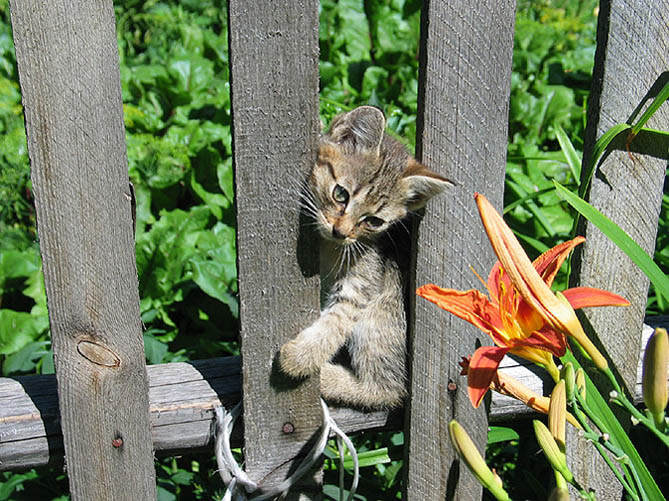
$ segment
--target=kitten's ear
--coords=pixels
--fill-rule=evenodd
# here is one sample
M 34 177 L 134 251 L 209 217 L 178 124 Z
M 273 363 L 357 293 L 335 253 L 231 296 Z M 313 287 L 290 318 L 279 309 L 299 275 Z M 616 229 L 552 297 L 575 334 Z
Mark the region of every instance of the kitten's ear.
M 401 181 L 401 185 L 404 192 L 408 210 L 417 210 L 425 206 L 428 200 L 441 192 L 447 187 L 456 185 L 455 183 L 432 171 L 420 163 L 412 157 L 409 157 L 408 164 Z
M 331 140 L 339 144 L 350 144 L 355 152 L 360 153 L 370 153 L 379 154 L 385 128 L 386 121 L 383 112 L 378 108 L 371 106 L 361 106 L 347 113 L 340 115 L 333 120 L 329 133 Z

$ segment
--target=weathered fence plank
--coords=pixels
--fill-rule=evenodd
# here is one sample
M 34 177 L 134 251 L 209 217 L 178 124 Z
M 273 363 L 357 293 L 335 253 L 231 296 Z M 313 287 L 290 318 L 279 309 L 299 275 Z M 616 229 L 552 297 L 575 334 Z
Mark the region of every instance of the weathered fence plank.
M 187 363 L 169 363 L 148 367 L 151 421 L 154 450 L 160 455 L 173 455 L 186 452 L 211 451 L 214 435 L 214 408 L 220 405 L 229 408 L 239 401 L 241 390 L 240 364 L 238 357 L 225 357 Z M 62 462 L 63 455 L 55 377 L 51 375 L 0 378 L 0 470 L 21 469 Z M 362 412 L 347 408 L 331 408 L 332 416 L 345 433 L 376 430 L 399 430 L 402 425 L 401 412 Z M 528 362 L 507 357 L 501 362 L 503 370 L 522 382 L 535 392 L 546 395 L 553 389 L 552 380 L 539 378 L 543 374 Z M 489 417 L 491 422 L 508 422 L 536 415 L 527 407 L 512 398 L 493 393 Z M 641 402 L 641 353 L 638 359 L 637 380 L 634 393 L 635 402 Z M 669 317 L 663 316 L 646 320 L 653 326 L 669 327 Z M 234 447 L 242 444 L 240 425 L 232 436 Z M 652 332 L 650 326 L 644 325 L 642 347 Z
M 504 181 L 515 1 L 509 0 L 503 2 L 489 1 L 479 3 L 426 1 L 423 5 L 417 153 L 427 165 L 457 182 L 458 186 L 447 193 L 432 200 L 418 229 L 415 284 L 420 285 L 431 282 L 442 286 L 465 289 L 478 286 L 478 281 L 469 268 L 470 264 L 483 274 L 493 265 L 493 255 L 480 223 L 473 197 L 475 190 L 484 193 L 497 207 L 501 207 Z M 407 499 L 474 499 L 480 495 L 481 487 L 465 468 L 460 468 L 456 453 L 450 448 L 447 427 L 449 421 L 455 417 L 464 423 L 482 449 L 487 431 L 485 409 L 474 410 L 469 402 L 458 364 L 460 357 L 473 354 L 477 338 L 486 343 L 479 332 L 426 301 L 418 300 L 415 304 L 415 323 L 411 341 L 411 402 L 406 421 Z
M 24 109 L 48 304 L 68 473 L 72 499 L 151 499 L 156 497 L 155 477 L 149 420 L 149 397 L 142 339 L 126 157 L 117 45 L 112 0 L 57 0 L 46 2 L 37 0 L 11 1 L 10 5 Z
M 148 367 L 152 433 L 154 449 L 158 455 L 173 455 L 186 452 L 211 451 L 214 435 L 214 408 L 220 405 L 229 408 L 239 401 L 241 390 L 240 364 L 238 357 L 225 357 L 187 363 L 169 363 Z M 0 378 L 0 470 L 21 469 L 62 462 L 63 455 L 55 377 L 45 375 L 13 378 Z M 347 408 L 331 408 L 332 416 L 345 433 L 378 430 L 399 430 L 402 425 L 401 412 L 362 412 Z M 548 395 L 554 384 L 529 362 L 505 357 L 501 365 L 505 371 L 539 394 Z M 494 393 L 492 397 L 489 418 L 491 422 L 504 423 L 536 415 L 528 407 L 514 399 Z M 641 403 L 641 353 L 638 358 L 637 378 L 634 394 L 634 402 Z M 646 319 L 653 326 L 669 327 L 669 316 Z M 242 445 L 240 426 L 235 428 L 232 440 L 235 447 Z M 644 347 L 653 329 L 644 324 L 642 346 Z
M 588 119 L 583 158 L 588 158 L 595 142 L 606 130 L 617 123 L 634 122 L 633 113 L 656 83 L 666 81 L 667 59 L 669 40 L 668 20 L 669 1 L 634 0 L 630 1 L 601 1 L 593 82 L 589 102 Z M 628 354 L 638 352 L 640 327 L 643 321 L 649 282 L 636 266 L 605 236 L 592 224 L 582 224 L 579 233 L 586 236 L 587 241 L 575 254 L 573 276 L 579 285 L 603 288 L 619 294 L 630 300 L 630 308 L 589 309 L 584 315 L 594 329 L 628 388 L 636 381 L 637 360 Z M 622 151 L 614 151 L 598 166 L 587 198 L 591 203 L 625 230 L 649 255 L 653 254 L 667 161 L 667 145 L 663 151 L 663 159 L 624 151 L 625 138 L 621 138 Z M 597 470 L 584 448 L 591 449 L 590 444 L 574 441 L 574 446 L 568 447 L 577 477 L 582 484 L 595 488 L 599 499 L 614 499 L 621 491 L 616 480 L 610 481 L 600 472 L 607 470 L 602 461 Z M 663 130 L 669 129 L 669 110 L 665 104 L 648 125 Z
M 286 342 L 317 317 L 319 310 L 319 285 L 317 258 L 300 240 L 299 207 L 299 180 L 305 177 L 315 160 L 319 130 L 318 109 L 318 1 L 295 1 L 231 0 L 229 6 L 230 56 L 234 159 L 236 183 L 238 262 L 245 431 L 245 464 L 251 478 L 268 486 L 282 481 L 291 466 L 290 460 L 302 452 L 306 442 L 322 424 L 318 378 L 310 378 L 297 389 L 282 387 L 279 378 L 270 386 L 274 357 L 282 343 Z M 284 423 L 291 423 L 292 434 L 282 432 Z

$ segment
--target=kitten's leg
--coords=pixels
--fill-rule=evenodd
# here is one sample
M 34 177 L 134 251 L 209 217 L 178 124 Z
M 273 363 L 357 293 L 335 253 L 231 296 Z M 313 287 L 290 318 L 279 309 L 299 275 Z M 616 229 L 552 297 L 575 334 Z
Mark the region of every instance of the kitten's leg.
M 349 301 L 342 300 L 324 310 L 319 318 L 309 327 L 300 332 L 295 338 L 282 346 L 279 356 L 279 365 L 284 372 L 294 377 L 302 377 L 314 374 L 327 362 L 331 359 L 344 344 L 354 325 L 361 310 Z
M 368 408 L 391 408 L 401 405 L 406 394 L 406 341 L 404 311 L 399 301 L 380 301 L 367 308 L 356 325 L 348 343 L 353 371 L 331 364 L 326 364 L 321 371 L 321 392 L 326 399 Z
M 320 378 L 321 392 L 326 401 L 333 401 L 341 404 L 372 409 L 394 408 L 402 405 L 406 392 L 403 382 L 401 386 L 391 385 L 387 386 L 377 381 L 363 380 L 343 366 L 327 363 L 321 368 Z

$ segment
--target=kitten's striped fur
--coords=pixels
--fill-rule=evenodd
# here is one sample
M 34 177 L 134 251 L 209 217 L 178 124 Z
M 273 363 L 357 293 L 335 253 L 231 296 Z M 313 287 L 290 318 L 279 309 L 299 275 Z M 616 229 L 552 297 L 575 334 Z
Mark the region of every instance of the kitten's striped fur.
M 321 234 L 321 273 L 324 290 L 328 291 L 326 302 L 318 320 L 281 348 L 279 362 L 281 370 L 294 377 L 304 377 L 320 372 L 322 394 L 327 400 L 368 408 L 387 408 L 400 406 L 406 394 L 406 324 L 404 304 L 407 259 L 410 246 L 410 234 L 403 222 L 411 211 L 422 208 L 428 200 L 452 183 L 414 160 L 402 144 L 385 133 L 385 117 L 381 111 L 371 106 L 363 106 L 334 118 L 328 133 L 321 137 L 318 158 L 308 180 L 305 208 L 314 218 Z

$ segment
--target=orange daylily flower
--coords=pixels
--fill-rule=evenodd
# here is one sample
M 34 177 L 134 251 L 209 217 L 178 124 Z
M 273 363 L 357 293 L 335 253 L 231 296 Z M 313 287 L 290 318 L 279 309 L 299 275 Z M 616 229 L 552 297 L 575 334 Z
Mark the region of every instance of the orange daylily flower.
M 478 407 L 495 376 L 501 360 L 508 352 L 544 366 L 556 381 L 560 377 L 552 356 L 563 356 L 567 348 L 566 335 L 573 335 L 599 366 L 606 361 L 587 338 L 574 312 L 574 308 L 614 305 L 629 305 L 628 301 L 618 295 L 598 289 L 581 287 L 565 290 L 560 298 L 549 289 L 557 272 L 571 250 L 586 239 L 579 237 L 554 247 L 531 263 L 510 229 L 484 196 L 477 194 L 476 199 L 484 226 L 499 260 L 493 267 L 486 282 L 490 299 L 477 290 L 461 291 L 441 288 L 432 284 L 424 285 L 417 290 L 417 294 L 476 326 L 491 337 L 496 346 L 479 347 L 472 356 L 468 373 L 468 390 L 472 405 Z

